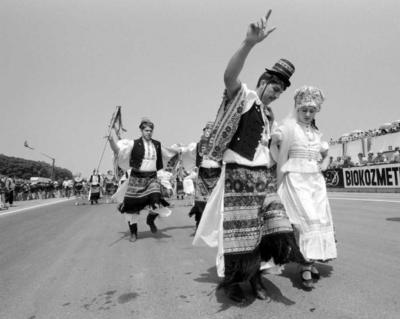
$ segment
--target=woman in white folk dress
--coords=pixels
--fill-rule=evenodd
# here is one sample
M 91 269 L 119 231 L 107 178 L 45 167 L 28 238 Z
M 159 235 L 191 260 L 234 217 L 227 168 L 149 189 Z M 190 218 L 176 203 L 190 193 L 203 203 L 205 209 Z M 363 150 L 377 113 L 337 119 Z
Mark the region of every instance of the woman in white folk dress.
M 274 133 L 272 137 L 272 144 L 279 149 L 278 162 L 278 192 L 285 207 L 288 216 L 295 230 L 297 243 L 306 262 L 301 262 L 301 268 L 300 272 L 303 288 L 310 289 L 314 287 L 313 282 L 321 277 L 315 265 L 316 261 L 325 262 L 337 257 L 334 229 L 329 201 L 328 200 L 325 181 L 320 168 L 320 164 L 328 154 L 328 144 L 321 141 L 322 135 L 315 123 L 315 115 L 320 111 L 324 98 L 322 91 L 317 88 L 309 86 L 305 86 L 295 92 L 295 105 L 291 115 L 286 118 L 283 123 Z

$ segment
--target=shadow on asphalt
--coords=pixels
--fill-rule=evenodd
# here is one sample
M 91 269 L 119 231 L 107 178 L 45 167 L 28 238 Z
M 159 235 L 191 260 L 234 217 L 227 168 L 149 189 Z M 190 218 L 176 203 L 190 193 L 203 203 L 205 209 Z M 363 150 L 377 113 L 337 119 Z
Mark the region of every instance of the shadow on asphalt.
M 238 303 L 231 300 L 226 296 L 223 289 L 218 287 L 219 282 L 221 281 L 218 276 L 216 268 L 215 266 L 208 269 L 206 273 L 200 274 L 199 278 L 193 279 L 197 282 L 204 283 L 210 283 L 215 284 L 214 288 L 208 293 L 208 296 L 212 296 L 212 294 L 215 294 L 216 301 L 220 304 L 220 309 L 216 313 L 222 312 L 232 307 L 238 307 L 242 308 L 250 306 L 256 299 L 253 294 L 250 284 L 247 282 L 241 283 L 241 286 L 244 292 L 246 297 L 246 301 L 242 303 Z M 267 303 L 273 301 L 281 303 L 287 306 L 294 305 L 295 302 L 284 296 L 278 287 L 269 280 L 264 277 L 263 276 L 262 281 L 266 289 L 271 300 L 269 301 L 264 301 Z
M 173 227 L 159 228 L 158 229 L 157 233 L 153 234 L 151 231 L 148 230 L 141 232 L 139 228 L 138 235 L 138 239 L 151 238 L 161 239 L 166 238 L 171 238 L 174 236 L 169 235 L 168 232 L 171 231 L 179 229 L 191 229 L 194 227 L 192 226 L 182 226 L 178 227 L 177 226 Z
M 150 230 L 142 231 L 138 228 L 138 236 L 137 240 L 139 240 L 149 238 L 163 239 L 167 238 L 171 238 L 173 237 L 165 232 L 167 232 L 172 230 L 181 229 L 191 229 L 194 227 L 192 226 L 183 226 L 179 227 L 175 227 L 159 228 L 158 229 L 157 233 L 153 234 Z M 130 237 L 130 233 L 128 230 L 124 232 L 118 232 L 118 233 L 123 235 L 118 239 L 111 243 L 109 246 L 110 247 L 114 245 L 122 240 L 128 240 L 129 242 Z M 148 229 L 147 225 L 146 228 Z
M 301 279 L 299 269 L 299 265 L 295 263 L 292 263 L 285 265 L 284 270 L 283 270 L 281 275 L 279 276 L 285 277 L 291 280 L 292 284 L 293 287 L 299 289 L 304 290 L 304 289 L 301 283 Z M 321 280 L 324 278 L 330 277 L 333 271 L 333 267 L 327 264 L 319 263 L 315 263 L 316 266 L 320 274 Z
M 387 221 L 395 221 L 400 222 L 400 217 L 395 217 L 391 218 L 386 218 Z

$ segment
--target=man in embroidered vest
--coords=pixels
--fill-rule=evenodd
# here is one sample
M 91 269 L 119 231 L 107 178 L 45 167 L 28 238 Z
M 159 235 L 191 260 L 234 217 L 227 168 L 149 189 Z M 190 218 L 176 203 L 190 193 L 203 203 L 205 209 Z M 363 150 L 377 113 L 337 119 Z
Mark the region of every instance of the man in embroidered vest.
M 222 162 L 217 162 L 209 159 L 205 153 L 206 151 L 206 145 L 214 122 L 209 121 L 203 129 L 203 134 L 200 140 L 196 145 L 196 152 L 195 165 L 198 169 L 198 172 L 195 185 L 195 196 L 194 205 L 189 213 L 189 217 L 195 216 L 196 228 L 197 229 L 207 201 L 219 178 L 220 177 Z
M 137 225 L 140 211 L 148 207 L 149 211 L 146 221 L 152 233 L 157 233 L 157 228 L 155 224 L 155 220 L 159 215 L 165 213 L 167 215 L 171 212 L 160 208 L 169 206 L 169 203 L 164 200 L 161 193 L 161 185 L 157 177 L 157 172 L 163 168 L 161 143 L 159 141 L 152 139 L 154 126 L 153 122 L 145 118 L 140 123 L 139 127 L 142 134 L 141 138 L 134 140 L 119 140 L 117 144 L 110 135 L 109 140 L 117 160 L 117 165 L 124 170 L 131 169 L 129 179 L 123 184 L 127 187 L 120 186 L 123 191 L 123 202 L 119 207 L 120 211 L 124 214 L 131 233 L 130 241 L 136 241 L 138 234 L 138 230 Z
M 221 160 L 225 163 L 219 180 L 208 201 L 194 239 L 194 245 L 206 244 L 218 248 L 217 263 L 218 276 L 225 278 L 220 285 L 229 298 L 237 302 L 243 302 L 246 298 L 238 283 L 249 280 L 256 297 L 264 300 L 268 298 L 266 290 L 262 283 L 260 269 L 269 264 L 278 265 L 287 262 L 292 248 L 295 244 L 292 228 L 276 193 L 276 176 L 275 163 L 271 158 L 269 149 L 270 133 L 275 124 L 273 113 L 269 106 L 290 84 L 289 80 L 295 69 L 292 63 L 281 58 L 271 69 L 267 69 L 260 77 L 255 90 L 251 90 L 238 79 L 248 55 L 255 45 L 267 38 L 276 28 L 266 28 L 271 10 L 259 22 L 250 24 L 244 41 L 230 60 L 225 70 L 224 79 L 226 90 L 222 104 L 219 109 L 211 134 L 208 147 L 208 157 L 217 162 Z
M 94 169 L 92 174 L 89 178 L 90 190 L 90 194 L 89 199 L 91 203 L 92 206 L 94 204 L 92 203 L 98 204 L 98 200 L 100 199 L 100 190 L 101 178 L 97 170 L 95 169 Z

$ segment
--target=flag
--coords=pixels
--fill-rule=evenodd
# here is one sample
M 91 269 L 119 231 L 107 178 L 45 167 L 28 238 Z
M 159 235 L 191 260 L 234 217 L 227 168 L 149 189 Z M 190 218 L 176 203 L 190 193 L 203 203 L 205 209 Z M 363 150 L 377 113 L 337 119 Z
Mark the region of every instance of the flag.
M 121 106 L 117 106 L 117 110 L 112 120 L 112 123 L 111 128 L 114 129 L 115 132 L 118 138 L 121 139 L 121 130 L 126 133 L 126 129 L 123 128 L 122 121 Z
M 32 150 L 34 150 L 34 148 L 30 147 L 26 139 L 24 142 L 24 147 L 26 147 Z

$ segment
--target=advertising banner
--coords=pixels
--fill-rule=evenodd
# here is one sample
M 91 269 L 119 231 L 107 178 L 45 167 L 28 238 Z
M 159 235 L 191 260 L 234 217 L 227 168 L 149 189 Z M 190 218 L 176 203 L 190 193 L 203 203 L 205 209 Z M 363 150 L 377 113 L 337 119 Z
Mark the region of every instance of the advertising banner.
M 343 169 L 343 179 L 345 188 L 400 188 L 400 163 L 395 163 L 391 164 L 346 168 Z
M 343 170 L 340 168 L 336 168 L 334 169 L 328 169 L 323 172 L 324 177 L 326 182 L 326 186 L 329 187 L 337 187 L 342 188 L 344 187 L 343 176 Z

